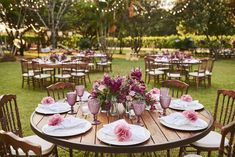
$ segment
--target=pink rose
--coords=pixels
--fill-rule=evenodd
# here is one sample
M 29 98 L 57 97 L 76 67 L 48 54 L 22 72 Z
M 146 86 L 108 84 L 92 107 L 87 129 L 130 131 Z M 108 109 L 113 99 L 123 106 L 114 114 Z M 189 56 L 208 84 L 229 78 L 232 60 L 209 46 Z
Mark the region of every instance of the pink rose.
M 130 139 L 132 136 L 132 132 L 130 131 L 130 127 L 128 125 L 124 124 L 120 124 L 116 126 L 114 130 L 114 132 L 116 135 L 118 139 L 118 141 L 119 141 L 121 142 L 130 140 Z
M 48 105 L 55 103 L 55 100 L 51 97 L 45 97 L 41 100 L 41 104 Z
M 153 94 L 160 94 L 160 90 L 156 88 L 153 88 L 150 92 Z
M 64 119 L 60 114 L 54 114 L 54 115 L 50 117 L 48 124 L 50 126 L 54 126 L 58 125 L 65 120 Z
M 132 97 L 128 95 L 127 97 L 126 95 L 126 100 L 128 101 L 132 101 Z
M 105 85 L 100 85 L 98 88 L 99 91 L 103 92 L 106 87 Z
M 197 112 L 196 112 L 193 110 L 187 110 L 183 112 L 183 115 L 189 120 L 193 122 L 195 122 L 198 118 Z
M 135 96 L 135 91 L 130 91 L 129 94 L 131 96 Z
M 182 101 L 191 102 L 193 101 L 193 98 L 189 95 L 185 95 L 181 96 L 181 99 Z

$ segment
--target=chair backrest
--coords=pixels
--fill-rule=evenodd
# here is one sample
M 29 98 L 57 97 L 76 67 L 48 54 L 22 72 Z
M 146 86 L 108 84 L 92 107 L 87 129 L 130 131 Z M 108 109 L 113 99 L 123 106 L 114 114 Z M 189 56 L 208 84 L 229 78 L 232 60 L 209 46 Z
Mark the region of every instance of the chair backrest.
M 170 93 L 172 97 L 178 98 L 182 96 L 183 95 L 188 93 L 188 89 L 189 85 L 187 83 L 177 80 L 166 80 L 168 81 L 164 81 L 162 84 L 163 87 L 166 87 L 170 89 Z
M 235 102 L 234 104 L 235 98 L 235 91 L 233 90 L 226 90 L 222 89 L 217 91 L 217 97 L 215 105 L 214 116 L 214 124 L 215 128 L 220 128 L 220 129 L 224 126 L 235 120 Z
M 146 56 L 145 61 L 145 69 L 148 70 L 146 69 L 151 70 L 153 70 L 155 68 L 153 64 L 154 62 L 154 58 L 150 57 L 151 56 Z
M 74 83 L 66 82 L 59 82 L 54 84 L 53 84 L 47 87 L 47 92 L 48 96 L 50 96 L 54 98 L 55 100 L 59 100 L 65 98 L 65 95 L 67 91 L 74 91 L 75 89 L 75 85 Z
M 0 99 L 0 117 L 1 129 L 8 132 L 12 132 L 17 135 L 21 137 L 23 136 L 22 133 L 22 129 L 21 125 L 19 112 L 16 100 L 16 95 L 2 95 Z
M 235 127 L 235 121 L 223 127 L 221 131 L 222 136 L 219 150 L 219 156 L 217 157 L 223 157 L 225 155 L 228 157 L 234 157 L 235 155 L 235 145 L 234 141 Z M 225 148 L 225 140 L 227 136 L 229 139 L 228 147 L 227 145 Z
M 21 156 L 23 155 L 28 157 L 29 155 L 30 157 L 29 152 L 32 151 L 36 156 L 40 156 L 42 155 L 41 146 L 36 144 L 34 144 L 22 138 L 15 135 L 14 133 L 10 132 L 6 132 L 2 130 L 0 130 L 0 141 L 4 143 L 3 148 L 4 156 Z
M 39 76 L 42 72 L 42 70 L 39 64 L 40 63 L 36 61 L 32 61 L 32 67 L 34 74 L 39 74 Z
M 24 59 L 21 59 L 21 66 L 22 74 L 27 73 L 28 73 L 31 68 L 30 67 L 30 62 L 29 64 L 28 60 Z
M 207 69 L 208 58 L 207 60 L 206 58 L 204 59 L 199 60 L 201 61 L 201 65 L 200 63 L 198 67 L 198 72 L 201 73 L 205 73 Z
M 211 58 L 209 58 L 207 62 L 207 70 L 208 72 L 212 72 L 214 65 L 214 63 L 215 59 Z

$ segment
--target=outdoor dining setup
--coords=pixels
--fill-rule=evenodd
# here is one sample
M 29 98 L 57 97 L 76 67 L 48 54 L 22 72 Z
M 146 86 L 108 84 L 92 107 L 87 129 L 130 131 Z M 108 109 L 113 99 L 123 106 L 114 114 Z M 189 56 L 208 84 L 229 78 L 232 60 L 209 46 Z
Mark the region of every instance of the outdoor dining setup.
M 54 154 L 58 157 L 57 147 L 62 147 L 66 149 L 70 152 L 70 156 L 73 156 L 73 150 L 78 150 L 83 152 L 85 156 L 99 156 L 123 153 L 131 155 L 138 153 L 147 153 L 147 156 L 155 156 L 160 151 L 166 151 L 166 156 L 171 156 L 171 149 L 175 148 L 179 148 L 179 156 L 190 156 L 186 148 L 190 146 L 195 148 L 197 153 L 204 151 L 212 152 L 210 151 L 220 149 L 220 153 L 231 150 L 229 139 L 221 137 L 225 136 L 213 131 L 217 127 L 223 130 L 225 126 L 230 128 L 235 126 L 232 115 L 234 111 L 233 107 L 235 96 L 235 92 L 231 90 L 218 90 L 214 116 L 197 100 L 188 94 L 188 85 L 180 80 L 169 80 L 162 83 L 162 88 L 153 88 L 147 92 L 146 85 L 142 79 L 142 72 L 140 68 L 133 68 L 129 75 L 112 77 L 105 73 L 101 80 L 94 81 L 91 91 L 87 91 L 84 85 L 78 85 L 68 82 L 58 82 L 47 87 L 47 96 L 43 98 L 35 105 L 35 111 L 31 114 L 30 125 L 37 138 L 31 138 L 23 137 L 21 132 L 17 138 L 6 131 L 14 132 L 21 128 L 16 100 L 16 96 L 12 95 L 3 95 L 0 100 L 0 106 L 1 124 L 4 131 L 0 131 L 0 138 L 6 142 L 14 141 L 14 150 L 3 149 L 5 153 L 16 154 L 20 154 L 28 152 L 38 155 L 45 155 Z M 10 118 L 3 118 L 6 116 L 16 116 L 12 119 L 17 119 L 18 123 L 12 123 Z M 21 141 L 25 142 L 23 148 L 21 146 Z M 40 148 L 38 153 L 35 147 Z M 38 144 L 38 140 L 44 141 Z M 228 131 L 234 132 L 233 128 Z M 17 148 L 21 148 L 20 152 Z

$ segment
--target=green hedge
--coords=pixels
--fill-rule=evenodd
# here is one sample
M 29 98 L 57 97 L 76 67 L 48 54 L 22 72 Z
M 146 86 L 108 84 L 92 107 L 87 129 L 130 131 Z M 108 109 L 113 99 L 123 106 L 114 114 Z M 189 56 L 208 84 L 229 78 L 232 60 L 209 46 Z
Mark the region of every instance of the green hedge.
M 148 37 L 143 37 L 142 46 L 142 47 L 149 48 L 154 48 L 152 47 L 161 48 L 177 48 L 176 40 L 179 40 L 183 42 L 186 38 L 191 38 L 194 43 L 195 48 L 196 47 L 203 48 L 208 48 L 209 46 L 207 42 L 206 41 L 206 37 L 201 35 L 199 36 L 191 35 L 193 36 L 184 36 L 170 35 L 172 36 L 168 36 Z M 71 37 L 61 38 L 60 37 L 58 41 L 62 44 L 70 48 L 78 48 L 78 44 L 82 37 L 83 36 L 79 35 L 76 34 Z M 225 48 L 228 48 L 235 47 L 235 36 L 224 36 L 221 38 L 225 41 L 222 41 Z M 116 38 L 109 37 L 107 42 L 109 47 L 118 46 L 120 45 L 119 40 Z M 131 37 L 124 37 L 122 41 L 122 47 L 131 47 Z M 37 36 L 28 35 L 23 37 L 28 43 L 37 42 Z M 1 41 L 5 41 L 5 39 L 8 40 L 8 39 L 7 35 L 4 35 L 0 36 Z M 212 40 L 216 40 L 216 37 L 211 37 Z

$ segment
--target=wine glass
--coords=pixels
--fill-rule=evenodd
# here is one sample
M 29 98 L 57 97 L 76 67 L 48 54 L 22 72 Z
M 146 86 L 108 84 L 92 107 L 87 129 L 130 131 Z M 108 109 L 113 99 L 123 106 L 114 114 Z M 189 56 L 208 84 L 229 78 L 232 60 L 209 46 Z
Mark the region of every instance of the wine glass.
M 93 115 L 93 119 L 94 119 L 92 123 L 92 125 L 97 125 L 101 123 L 97 118 L 97 115 L 100 109 L 100 103 L 98 99 L 89 99 L 88 102 L 88 107 L 90 111 Z
M 77 97 L 77 94 L 74 92 L 70 92 L 66 94 L 67 101 L 68 103 L 71 107 L 71 111 L 67 113 L 71 114 L 75 114 L 73 107 L 75 105 Z
M 79 101 L 82 102 L 82 96 L 84 95 L 85 87 L 83 85 L 79 85 L 75 87 L 77 95 L 79 96 Z
M 168 96 L 169 92 L 169 88 L 161 87 L 160 90 L 160 95 L 164 97 L 167 96 Z
M 134 101 L 132 105 L 133 105 L 133 109 L 135 114 L 137 117 L 137 125 L 143 126 L 143 125 L 140 121 L 140 117 L 143 112 L 144 112 L 145 108 L 145 102 L 143 101 Z
M 166 116 L 166 110 L 169 106 L 171 102 L 171 97 L 169 96 L 162 96 L 161 94 L 160 98 L 160 102 L 161 106 L 163 109 L 163 116 Z

